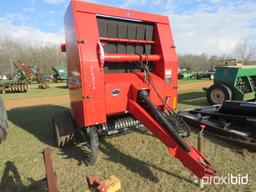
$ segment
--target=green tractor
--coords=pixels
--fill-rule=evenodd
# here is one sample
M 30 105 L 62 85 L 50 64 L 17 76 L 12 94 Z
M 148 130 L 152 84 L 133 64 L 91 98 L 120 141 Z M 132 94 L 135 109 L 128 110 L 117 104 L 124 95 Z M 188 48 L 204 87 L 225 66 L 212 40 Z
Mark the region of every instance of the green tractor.
M 1 97 L 0 98 L 0 143 L 5 140 L 6 137 L 8 133 L 8 124 L 7 115 L 4 105 L 4 103 Z
M 53 78 L 53 82 L 66 81 L 67 79 L 67 67 L 63 66 L 60 66 L 56 67 L 52 67 L 52 69 L 54 72 Z

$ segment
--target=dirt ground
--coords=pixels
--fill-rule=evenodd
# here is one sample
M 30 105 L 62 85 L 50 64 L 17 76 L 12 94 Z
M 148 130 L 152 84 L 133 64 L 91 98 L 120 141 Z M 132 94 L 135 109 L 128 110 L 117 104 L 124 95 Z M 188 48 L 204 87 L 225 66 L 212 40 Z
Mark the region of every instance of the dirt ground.
M 48 96 L 37 98 L 22 99 L 16 100 L 9 100 L 5 101 L 5 105 L 7 110 L 9 110 L 13 108 L 24 107 L 40 105 L 56 104 L 57 105 L 65 105 L 68 101 L 69 103 L 69 97 L 68 95 L 64 95 L 58 96 L 59 95 L 55 96 Z
M 33 98 L 13 100 L 6 100 L 5 103 L 7 110 L 18 107 L 24 107 L 40 105 L 54 104 L 55 105 L 67 105 L 69 102 L 69 96 L 67 95 L 57 95 L 55 96 L 46 96 L 38 98 Z M 211 81 L 200 81 L 196 82 L 183 84 L 179 84 L 178 89 L 180 92 L 198 89 L 201 89 L 205 87 L 209 87 L 212 83 Z M 53 86 L 60 85 L 60 84 L 54 84 L 50 85 Z
M 201 89 L 205 87 L 207 88 L 213 84 L 213 82 L 211 81 L 204 81 L 198 80 L 198 82 L 189 83 L 181 84 L 178 85 L 178 90 L 181 91 L 193 90 L 197 89 Z

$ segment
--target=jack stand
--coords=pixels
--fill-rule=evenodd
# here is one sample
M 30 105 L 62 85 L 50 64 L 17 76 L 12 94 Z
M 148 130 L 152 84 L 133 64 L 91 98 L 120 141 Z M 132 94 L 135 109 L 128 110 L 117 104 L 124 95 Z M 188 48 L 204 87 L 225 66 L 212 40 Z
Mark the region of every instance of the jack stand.
M 198 150 L 201 154 L 202 152 L 202 140 L 203 132 L 206 127 L 204 124 L 201 124 L 200 127 L 200 131 L 198 135 L 198 139 L 197 142 L 198 146 Z M 199 183 L 199 188 L 203 188 L 204 187 L 203 184 L 203 179 L 199 179 L 198 182 L 199 180 L 198 185 Z

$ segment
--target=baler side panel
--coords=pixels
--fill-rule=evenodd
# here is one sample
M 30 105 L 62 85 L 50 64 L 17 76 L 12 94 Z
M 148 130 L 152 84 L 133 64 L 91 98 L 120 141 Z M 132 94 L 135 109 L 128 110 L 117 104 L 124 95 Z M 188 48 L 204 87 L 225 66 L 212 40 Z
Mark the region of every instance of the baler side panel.
M 165 24 L 157 23 L 155 29 L 155 38 L 156 44 L 154 48 L 154 54 L 157 54 L 162 55 L 162 60 L 156 63 L 156 67 L 155 71 L 157 75 L 158 75 L 167 82 L 169 77 L 170 79 L 170 83 L 166 83 L 165 94 L 169 98 L 169 102 L 168 104 L 174 109 L 176 108 L 177 104 L 177 88 L 178 70 L 177 72 L 178 64 L 178 59 L 174 45 L 174 40 L 173 42 L 172 33 L 169 24 Z
M 81 67 L 82 71 L 81 71 L 83 90 L 83 96 L 85 123 L 83 126 L 87 126 L 104 123 L 106 122 L 105 100 L 104 87 L 104 71 L 100 69 L 100 66 L 98 61 L 97 52 L 97 44 L 99 41 L 98 28 L 97 23 L 96 16 L 97 15 L 83 12 L 76 12 L 77 28 L 79 46 L 81 58 Z
M 81 80 L 80 65 L 80 61 L 79 50 L 77 44 L 77 39 L 74 15 L 73 4 L 70 4 L 66 12 L 65 17 L 65 28 L 66 46 L 67 64 L 68 72 L 69 92 L 71 104 L 76 120 L 77 125 L 83 125 L 84 123 L 84 114 L 82 96 L 82 85 Z

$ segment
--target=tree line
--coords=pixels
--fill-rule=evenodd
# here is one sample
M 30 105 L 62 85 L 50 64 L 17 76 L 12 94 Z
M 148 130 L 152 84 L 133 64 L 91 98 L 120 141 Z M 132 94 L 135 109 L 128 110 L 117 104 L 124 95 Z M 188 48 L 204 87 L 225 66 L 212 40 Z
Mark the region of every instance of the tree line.
M 55 66 L 62 65 L 66 66 L 66 58 L 65 54 L 61 53 L 60 46 L 52 44 L 48 44 L 43 46 L 37 46 L 31 45 L 28 43 L 19 41 L 19 42 L 8 39 L 4 39 L 0 40 L 0 74 L 12 74 L 16 72 L 17 71 L 14 64 L 12 64 L 18 60 L 21 60 L 26 64 L 28 65 L 40 67 L 41 72 L 51 74 L 52 72 L 51 66 Z
M 242 42 L 235 47 L 230 54 L 226 55 L 222 55 L 220 56 L 216 55 L 210 56 L 206 53 L 198 54 L 197 55 L 193 54 L 189 54 L 179 55 L 179 68 L 194 71 L 209 71 L 213 70 L 217 67 L 224 64 L 223 61 L 227 59 L 235 58 L 241 60 L 244 65 L 256 65 L 256 46 L 252 45 L 247 42 Z
M 0 42 L 0 74 L 8 74 L 13 73 L 16 71 L 15 67 L 12 63 L 20 59 L 24 61 L 26 64 L 39 67 L 43 73 L 51 74 L 52 72 L 51 66 L 66 65 L 66 58 L 65 54 L 60 51 L 60 46 L 58 45 L 50 44 L 42 46 L 33 46 L 26 42 L 18 42 L 8 39 L 2 39 Z M 179 55 L 179 68 L 194 71 L 205 71 L 214 70 L 217 66 L 221 65 L 223 60 L 227 58 L 239 58 L 243 60 L 245 64 L 256 64 L 256 47 L 251 46 L 248 42 L 243 42 L 235 47 L 231 55 L 225 55 L 217 56 L 219 55 L 210 56 L 206 53 L 198 54 L 187 54 Z

